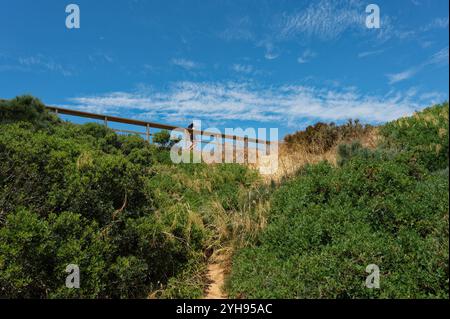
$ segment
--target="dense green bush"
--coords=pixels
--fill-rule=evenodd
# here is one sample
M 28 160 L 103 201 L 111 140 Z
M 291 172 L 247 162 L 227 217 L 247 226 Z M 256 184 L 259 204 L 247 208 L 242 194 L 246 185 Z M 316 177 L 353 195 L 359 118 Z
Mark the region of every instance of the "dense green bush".
M 78 214 L 66 212 L 58 214 L 51 214 L 45 219 L 37 214 L 24 209 L 20 209 L 7 215 L 3 226 L 0 230 L 0 278 L 1 296 L 13 298 L 74 297 L 93 297 L 105 295 L 108 271 L 107 259 L 111 247 L 109 241 L 99 239 L 99 229 L 97 223 L 89 221 Z M 69 289 L 65 288 L 66 264 L 78 264 L 82 271 L 82 284 L 80 289 Z
M 380 149 L 375 151 L 364 150 L 357 144 L 339 147 L 340 167 L 336 168 L 326 163 L 306 167 L 298 172 L 298 176 L 274 193 L 269 225 L 254 244 L 238 252 L 235 257 L 228 286 L 231 296 L 257 298 L 448 298 L 449 263 L 449 217 L 448 153 L 444 154 L 439 151 L 448 147 L 448 104 L 431 108 L 411 119 L 403 119 L 386 125 L 382 130 L 386 139 Z M 366 268 L 369 264 L 378 264 L 381 274 L 380 289 L 365 288 Z M 424 124 L 417 121 L 431 113 L 439 117 Z M 432 144 L 441 146 L 438 151 L 428 146 Z M 412 124 L 406 125 L 397 125 L 402 121 Z
M 138 136 L 118 136 L 110 129 L 94 123 L 79 125 L 63 122 L 47 112 L 37 99 L 30 97 L 20 97 L 9 101 L 0 101 L 0 144 L 0 297 L 51 298 L 142 298 L 155 291 L 162 297 L 198 297 L 202 295 L 205 283 L 203 279 L 191 281 L 190 277 L 200 278 L 204 268 L 204 250 L 216 244 L 217 230 L 212 226 L 218 213 L 213 211 L 214 204 L 222 203 L 224 212 L 239 208 L 239 198 L 256 180 L 256 175 L 244 167 L 199 164 L 193 165 L 175 165 L 171 163 L 168 151 L 147 143 Z M 65 288 L 66 268 L 68 264 L 79 264 L 81 275 L 80 289 Z
M 39 100 L 29 95 L 25 95 L 9 100 L 0 100 L 0 123 L 9 123 L 19 121 L 26 121 L 42 128 L 58 122 L 58 118 L 45 111 L 45 107 Z
M 357 139 L 348 144 L 345 143 L 338 145 L 337 152 L 337 165 L 342 166 L 346 164 L 350 159 L 357 156 L 366 158 L 376 155 L 376 150 L 375 152 L 366 148 L 365 149 Z
M 180 139 L 179 138 L 171 139 L 171 135 L 169 131 L 164 129 L 154 134 L 153 138 L 153 142 L 160 146 L 162 148 L 168 149 L 180 141 Z
M 443 169 L 448 167 L 449 139 L 449 130 L 448 126 L 449 110 L 449 104 L 447 102 L 440 105 L 430 107 L 419 113 L 416 113 L 413 117 L 404 118 L 388 123 L 380 130 L 384 138 L 384 147 L 397 149 L 399 151 L 408 151 L 413 154 L 414 159 L 421 162 L 430 170 Z

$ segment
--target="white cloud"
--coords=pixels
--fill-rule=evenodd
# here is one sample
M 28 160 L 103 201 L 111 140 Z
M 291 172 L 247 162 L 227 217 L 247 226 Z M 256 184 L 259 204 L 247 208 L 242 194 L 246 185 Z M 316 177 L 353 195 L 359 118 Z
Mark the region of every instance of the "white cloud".
M 412 77 L 419 72 L 424 68 L 431 65 L 442 66 L 448 65 L 449 57 L 449 48 L 447 47 L 442 49 L 434 54 L 426 61 L 419 65 L 398 73 L 386 74 L 389 80 L 389 84 L 394 84 L 398 82 L 406 80 Z
M 171 63 L 175 65 L 184 69 L 189 70 L 195 69 L 200 67 L 200 64 L 190 60 L 182 58 L 175 58 L 171 60 Z
M 266 59 L 271 60 L 276 59 L 279 55 L 279 54 L 272 52 L 266 52 L 264 56 Z
M 283 126 L 287 125 L 297 127 L 306 123 L 312 124 L 318 120 L 327 121 L 338 121 L 350 118 L 357 118 L 365 122 L 383 122 L 411 114 L 415 111 L 428 105 L 426 101 L 415 98 L 418 92 L 414 89 L 404 93 L 395 92 L 386 96 L 377 96 L 360 94 L 355 88 L 340 89 L 318 88 L 309 86 L 291 85 L 264 87 L 251 83 L 222 82 L 216 83 L 180 82 L 172 85 L 169 90 L 162 92 L 156 92 L 152 90 L 135 92 L 115 92 L 101 95 L 77 97 L 70 99 L 70 107 L 97 113 L 119 114 L 122 116 L 184 124 L 189 119 L 200 119 L 208 122 L 231 121 L 235 127 L 241 121 L 255 121 L 265 123 L 271 123 L 275 126 Z
M 88 58 L 91 63 L 96 63 L 94 64 L 101 63 L 114 63 L 114 58 L 110 55 L 104 53 L 98 52 L 89 55 Z
M 367 51 L 359 53 L 358 56 L 358 58 L 364 58 L 366 57 L 380 54 L 384 52 L 384 49 L 380 49 L 380 50 Z
M 264 14 L 261 23 L 252 23 L 251 19 L 246 16 L 236 19 L 229 20 L 228 28 L 219 34 L 221 38 L 229 41 L 234 40 L 249 41 L 257 46 L 265 49 L 264 57 L 269 60 L 277 59 L 283 51 L 282 43 L 294 40 L 306 41 L 313 40 L 329 41 L 338 39 L 345 34 L 365 41 L 369 39 L 373 44 L 381 45 L 390 40 L 411 40 L 422 41 L 418 36 L 422 28 L 413 29 L 399 23 L 399 19 L 382 10 L 381 17 L 381 29 L 368 29 L 365 24 L 367 16 L 366 7 L 370 2 L 359 0 L 318 0 L 307 2 L 303 1 L 298 4 L 298 8 L 287 12 L 272 12 Z M 448 18 L 437 18 L 429 26 L 436 27 L 444 27 Z M 373 51 L 375 55 L 379 51 Z M 362 57 L 368 56 L 363 53 Z
M 439 51 L 431 56 L 430 59 L 425 63 L 427 64 L 444 65 L 448 65 L 449 61 L 449 48 L 447 47 L 445 48 L 444 48 Z
M 298 63 L 302 64 L 310 62 L 312 58 L 316 57 L 317 54 L 309 49 L 308 49 L 304 51 L 301 56 L 297 59 Z
M 268 40 L 263 40 L 265 41 L 261 41 L 258 45 L 260 46 L 264 46 L 265 48 L 265 53 L 264 57 L 268 60 L 272 60 L 278 58 L 279 56 L 277 49 L 272 42 Z
M 387 75 L 387 76 L 389 80 L 389 84 L 394 84 L 398 82 L 406 80 L 410 78 L 416 74 L 418 70 L 418 68 L 412 68 L 398 73 L 388 74 Z
M 445 94 L 438 92 L 426 92 L 428 93 L 424 93 L 419 96 L 419 99 L 423 101 L 429 101 L 427 102 L 431 105 L 432 104 L 440 103 L 445 100 L 448 100 L 448 96 L 445 96 Z
M 365 12 L 364 7 L 357 1 L 321 0 L 310 5 L 304 10 L 291 14 L 285 14 L 281 30 L 281 34 L 285 37 L 300 35 L 321 38 L 319 39 L 327 40 L 336 38 L 349 29 L 360 29 L 364 27 L 365 19 Z
M 235 40 L 242 40 L 247 41 L 255 39 L 255 35 L 250 29 L 252 26 L 252 22 L 249 16 L 246 16 L 234 19 L 229 21 L 230 26 L 218 35 L 224 39 L 228 41 Z
M 237 64 L 233 64 L 232 67 L 233 71 L 237 72 L 238 73 L 251 74 L 253 71 L 253 67 L 251 65 Z
M 37 68 L 37 71 L 50 71 L 59 73 L 65 76 L 72 76 L 72 71 L 65 67 L 61 64 L 57 63 L 52 59 L 45 56 L 41 54 L 37 54 L 39 55 L 18 58 L 18 62 L 20 66 L 24 67 L 24 70 L 31 71 L 31 68 Z
M 389 15 L 381 9 L 381 28 L 377 29 L 368 29 L 365 24 L 367 16 L 365 11 L 366 7 L 370 2 L 358 0 L 320 0 L 312 2 L 305 8 L 300 11 L 285 13 L 282 18 L 275 33 L 275 38 L 280 36 L 286 40 L 293 37 L 306 38 L 312 38 L 327 41 L 338 39 L 346 33 L 351 33 L 351 35 L 361 38 L 369 38 L 377 40 L 376 43 L 381 44 L 392 39 L 414 39 L 417 33 L 415 30 L 403 26 L 398 23 L 398 19 Z M 436 25 L 442 24 L 446 21 L 436 21 Z
M 428 24 L 420 29 L 424 32 L 436 29 L 448 29 L 449 25 L 449 17 L 443 17 L 445 18 L 439 17 L 434 19 Z

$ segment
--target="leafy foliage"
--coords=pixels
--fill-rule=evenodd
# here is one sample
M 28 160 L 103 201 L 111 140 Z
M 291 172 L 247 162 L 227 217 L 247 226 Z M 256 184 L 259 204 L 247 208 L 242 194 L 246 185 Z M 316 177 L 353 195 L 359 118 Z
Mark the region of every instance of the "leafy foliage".
M 171 139 L 171 135 L 169 131 L 167 130 L 162 130 L 154 134 L 153 138 L 153 142 L 157 144 L 161 147 L 167 149 L 172 147 L 172 146 L 180 141 L 180 139 Z
M 0 123 L 9 123 L 17 121 L 27 121 L 31 123 L 36 126 L 40 127 L 47 126 L 58 121 L 57 117 L 54 116 L 45 111 L 45 107 L 38 99 L 28 95 L 17 97 L 11 100 L 0 100 Z
M 443 169 L 448 167 L 449 139 L 449 129 L 448 125 L 449 113 L 449 104 L 447 102 L 443 104 L 430 107 L 419 113 L 414 114 L 414 116 L 397 120 L 389 123 L 382 128 L 381 133 L 384 137 L 384 148 L 393 148 L 400 151 L 409 152 L 413 158 L 421 163 L 431 170 Z
M 241 206 L 239 200 L 256 181 L 256 175 L 242 166 L 220 166 L 172 164 L 167 150 L 148 144 L 138 136 L 118 136 L 112 130 L 97 124 L 78 125 L 62 122 L 47 112 L 39 101 L 30 97 L 19 97 L 13 100 L 1 102 L 0 147 L 0 297 L 17 298 L 143 298 L 156 291 L 159 297 L 199 297 L 203 293 L 204 281 L 189 281 L 191 277 L 199 277 L 204 268 L 204 249 L 221 245 L 217 228 L 210 226 L 220 218 Z M 66 268 L 68 264 L 79 264 L 81 275 L 80 289 L 65 288 Z
M 382 128 L 385 140 L 379 150 L 371 151 L 362 149 L 358 143 L 339 147 L 340 167 L 336 168 L 326 163 L 306 167 L 299 172 L 297 177 L 276 191 L 273 197 L 269 225 L 254 244 L 238 252 L 235 257 L 228 287 L 232 296 L 255 298 L 448 298 L 449 266 L 449 217 L 448 153 L 440 152 L 448 146 L 448 104 L 434 106 L 413 117 L 389 123 Z M 365 288 L 366 268 L 368 264 L 377 264 L 381 270 L 380 289 Z

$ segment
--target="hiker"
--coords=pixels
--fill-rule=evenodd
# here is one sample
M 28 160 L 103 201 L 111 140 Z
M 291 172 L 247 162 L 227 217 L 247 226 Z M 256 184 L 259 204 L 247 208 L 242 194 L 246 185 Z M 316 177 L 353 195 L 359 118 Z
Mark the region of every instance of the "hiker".
M 190 142 L 191 142 L 190 145 L 189 150 L 193 150 L 195 146 L 194 135 L 194 131 L 193 133 L 194 127 L 194 123 L 192 123 L 186 128 L 189 130 Z

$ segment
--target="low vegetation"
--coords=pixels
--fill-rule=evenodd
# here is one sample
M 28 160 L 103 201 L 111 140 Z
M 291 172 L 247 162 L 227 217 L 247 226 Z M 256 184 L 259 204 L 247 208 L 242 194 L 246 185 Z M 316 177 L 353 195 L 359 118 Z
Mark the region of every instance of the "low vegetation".
M 138 136 L 119 136 L 106 127 L 96 124 L 77 125 L 62 121 L 47 112 L 40 101 L 28 95 L 0 103 L 0 296 L 11 298 L 98 298 L 201 297 L 205 286 L 204 273 L 206 260 L 212 252 L 239 240 L 246 241 L 264 220 L 264 216 L 253 209 L 260 204 L 258 175 L 241 165 L 175 165 L 171 163 L 164 139 L 165 133 L 160 133 L 158 146 L 150 145 Z M 81 272 L 80 290 L 65 288 L 66 268 L 67 264 L 78 264 Z
M 373 149 L 377 147 L 379 136 L 379 128 L 374 126 L 361 124 L 358 120 L 349 120 L 340 126 L 333 123 L 319 123 L 309 126 L 304 131 L 298 131 L 285 137 L 283 141 L 279 144 L 279 162 L 277 173 L 269 177 L 275 181 L 282 183 L 295 177 L 297 171 L 306 165 L 311 164 L 316 164 L 322 161 L 326 161 L 334 165 L 337 164 L 337 157 L 338 149 L 341 145 L 352 144 L 357 144 L 365 148 Z
M 429 108 L 411 117 L 392 122 L 381 127 L 382 142 L 376 150 L 365 149 L 357 142 L 339 147 L 338 168 L 324 162 L 314 165 L 309 165 L 298 171 L 295 177 L 277 190 L 272 198 L 269 224 L 253 244 L 239 251 L 235 256 L 228 286 L 231 297 L 263 298 L 448 298 L 449 227 L 448 142 L 448 103 Z M 365 287 L 366 268 L 370 263 L 380 267 L 380 289 L 369 289 Z
M 329 124 L 320 122 L 308 127 L 302 131 L 298 131 L 292 134 L 285 136 L 284 141 L 290 152 L 300 148 L 307 153 L 316 154 L 322 154 L 332 149 L 341 143 L 359 139 L 371 133 L 375 128 L 370 125 L 363 125 L 357 120 L 349 120 L 344 125 L 336 125 L 334 122 Z
M 28 95 L 9 100 L 0 100 L 0 298 L 197 298 L 203 296 L 207 283 L 205 275 L 208 258 L 217 253 L 233 257 L 225 289 L 232 298 L 448 298 L 449 271 L 448 103 L 434 106 L 412 116 L 388 123 L 380 127 L 367 126 L 353 120 L 341 125 L 319 123 L 287 137 L 281 146 L 280 169 L 285 173 L 273 183 L 263 182 L 255 170 L 236 164 L 172 164 L 169 155 L 169 132 L 162 131 L 155 136 L 155 145 L 150 145 L 138 136 L 118 135 L 106 127 L 94 123 L 78 125 L 63 121 L 48 112 L 39 100 Z M 80 289 L 68 289 L 65 285 L 67 264 L 78 264 L 81 272 Z M 370 263 L 380 267 L 380 289 L 369 289 L 365 286 L 366 268 Z M 283 167 L 287 154 L 294 164 L 288 172 Z

